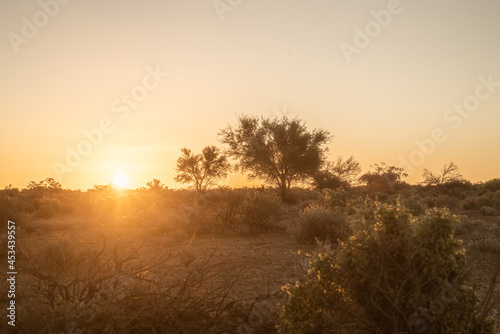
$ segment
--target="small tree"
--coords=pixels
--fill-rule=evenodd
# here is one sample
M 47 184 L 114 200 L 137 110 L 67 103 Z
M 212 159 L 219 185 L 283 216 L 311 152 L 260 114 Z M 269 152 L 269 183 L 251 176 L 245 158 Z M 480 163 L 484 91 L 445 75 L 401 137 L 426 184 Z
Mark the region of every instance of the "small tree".
M 331 137 L 328 131 L 321 129 L 315 129 L 310 132 L 302 121 L 296 118 L 290 120 L 287 116 L 268 118 L 243 115 L 238 117 L 238 123 L 235 127 L 229 126 L 219 132 L 220 141 L 229 146 L 228 153 L 238 161 L 237 168 L 244 172 L 249 172 L 249 179 L 259 179 L 270 184 L 278 186 L 281 192 L 281 197 L 284 201 L 288 196 L 288 192 L 293 182 L 306 179 L 314 174 L 321 167 L 326 150 L 325 144 L 330 141 Z
M 359 179 L 359 181 L 365 183 L 369 189 L 373 191 L 388 192 L 394 193 L 397 185 L 403 184 L 403 178 L 409 176 L 404 171 L 403 167 L 388 166 L 383 162 L 379 164 L 377 163 L 370 167 L 374 167 L 374 171 L 368 172 L 362 175 Z
M 187 184 L 192 184 L 195 189 L 200 192 L 204 192 L 208 188 L 214 185 L 216 181 L 227 176 L 230 166 L 227 160 L 227 156 L 221 153 L 220 149 L 215 146 L 207 146 L 203 149 L 201 154 L 194 154 L 190 149 L 184 148 L 181 149 L 182 154 L 177 160 L 177 165 L 176 170 L 177 174 L 174 179 L 177 182 Z
M 350 187 L 356 180 L 357 176 L 361 171 L 360 163 L 356 161 L 353 156 L 350 157 L 346 160 L 339 156 L 335 162 L 326 162 L 321 169 L 314 173 L 313 178 L 313 183 L 317 189 L 326 189 L 324 188 L 335 189 L 341 187 Z
M 30 181 L 27 186 L 27 188 L 31 190 L 38 189 L 53 190 L 57 190 L 62 189 L 62 188 L 61 184 L 54 179 L 52 178 L 47 178 L 37 183 L 37 182 L 33 181 Z
M 458 170 L 458 166 L 453 162 L 448 163 L 450 164 L 445 165 L 439 174 L 433 174 L 429 169 L 424 169 L 424 172 L 422 176 L 424 179 L 423 183 L 427 185 L 440 185 L 451 182 L 458 181 L 462 178 L 461 174 Z
M 157 179 L 153 179 L 153 180 L 147 183 L 147 185 L 148 189 L 155 190 L 161 190 L 165 188 L 165 185 L 161 183 L 161 181 Z

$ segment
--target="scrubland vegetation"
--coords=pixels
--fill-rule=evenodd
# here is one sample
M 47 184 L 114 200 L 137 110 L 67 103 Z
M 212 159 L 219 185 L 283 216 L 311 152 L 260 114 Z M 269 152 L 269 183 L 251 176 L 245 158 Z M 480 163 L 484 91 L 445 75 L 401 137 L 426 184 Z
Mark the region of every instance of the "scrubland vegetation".
M 462 181 L 440 185 L 413 186 L 400 182 L 392 189 L 379 189 L 381 184 L 321 189 L 292 188 L 286 202 L 281 201 L 279 188 L 238 189 L 216 188 L 203 193 L 192 190 L 170 190 L 153 181 L 145 189 L 121 190 L 111 186 L 97 186 L 86 191 L 66 190 L 48 182 L 25 189 L 6 188 L 0 192 L 0 213 L 2 221 L 15 220 L 18 226 L 19 306 L 18 329 L 26 333 L 118 333 L 122 332 L 169 333 L 320 333 L 393 333 L 491 333 L 500 308 L 499 285 L 494 279 L 499 269 L 500 243 L 500 181 L 492 180 L 481 185 Z
M 18 308 L 16 329 L 21 333 L 480 333 L 495 333 L 496 322 L 500 320 L 500 284 L 497 279 L 500 269 L 500 179 L 474 184 L 464 179 L 455 164 L 449 163 L 438 174 L 425 169 L 421 185 L 411 185 L 405 182 L 406 172 L 401 168 L 379 163 L 363 175 L 354 157 L 327 162 L 325 153 L 330 134 L 322 130 L 308 131 L 300 121 L 285 118 L 265 119 L 241 116 L 236 127 L 228 126 L 219 134 L 229 149 L 225 151 L 209 145 L 199 155 L 186 148 L 177 161 L 176 180 L 192 189 L 169 189 L 156 179 L 135 190 L 118 188 L 112 185 L 96 186 L 85 191 L 64 189 L 53 179 L 29 183 L 26 189 L 7 187 L 0 191 L 0 217 L 3 225 L 10 219 L 16 222 L 18 282 L 16 301 Z M 256 188 L 231 189 L 217 186 L 217 182 L 233 169 L 245 172 L 252 178 L 262 180 L 263 186 Z M 0 241 L 5 253 L 7 237 L 4 233 Z M 230 166 L 229 157 L 238 160 L 235 166 Z M 0 301 L 4 306 L 8 298 L 2 294 Z

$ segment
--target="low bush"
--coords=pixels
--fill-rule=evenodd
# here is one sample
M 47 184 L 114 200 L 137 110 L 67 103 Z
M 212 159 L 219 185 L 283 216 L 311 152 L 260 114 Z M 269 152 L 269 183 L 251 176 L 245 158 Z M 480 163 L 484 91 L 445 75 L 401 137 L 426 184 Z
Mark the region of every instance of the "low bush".
M 266 231 L 272 229 L 274 225 L 281 217 L 282 213 L 280 201 L 279 197 L 271 197 L 259 192 L 254 192 L 247 195 L 243 204 L 240 223 L 249 227 L 251 231 Z
M 321 199 L 321 193 L 318 191 L 311 189 L 296 188 L 292 188 L 289 193 L 289 202 L 299 204 L 303 202 L 312 201 L 317 201 L 320 197 Z
M 466 284 L 467 274 L 465 263 L 465 254 L 460 242 L 452 236 L 456 218 L 445 209 L 431 209 L 418 218 L 413 218 L 407 209 L 399 205 L 378 204 L 374 224 L 367 224 L 366 229 L 359 231 L 338 249 L 336 253 L 327 248 L 313 255 L 308 255 L 310 268 L 308 276 L 304 282 L 286 286 L 289 297 L 283 308 L 280 329 L 281 333 L 317 333 L 327 330 L 333 333 L 343 332 L 339 325 L 346 322 L 351 326 L 357 324 L 358 329 L 369 328 L 372 333 L 494 333 L 495 321 L 478 314 L 477 304 L 478 300 L 473 290 Z M 338 322 L 340 315 L 343 320 Z
M 55 198 L 43 197 L 37 203 L 38 208 L 35 212 L 35 217 L 41 219 L 48 219 L 55 216 L 59 211 L 61 204 L 59 200 Z
M 486 206 L 482 206 L 480 209 L 480 214 L 484 216 L 496 216 L 498 213 L 496 209 L 491 207 Z
M 477 204 L 479 207 L 486 206 L 492 207 L 496 205 L 497 199 L 496 200 L 495 195 L 493 192 L 489 192 L 487 193 L 482 195 L 477 198 Z
M 460 207 L 461 203 L 460 199 L 456 198 L 457 197 L 452 197 L 447 194 L 443 194 L 441 195 L 433 195 L 425 196 L 422 201 L 427 207 L 428 208 L 441 208 L 456 209 Z
M 316 239 L 323 241 L 329 241 L 336 244 L 338 240 L 345 240 L 350 236 L 351 232 L 350 228 L 343 213 L 320 206 L 314 205 L 307 208 L 300 214 L 296 231 L 295 230 L 296 237 L 300 242 L 309 243 L 314 243 Z
M 278 197 L 255 191 L 241 191 L 225 189 L 220 189 L 208 192 L 200 198 L 194 206 L 194 211 L 190 217 L 190 224 L 196 226 L 196 230 L 201 233 L 224 234 L 247 234 L 268 231 L 275 228 L 275 223 L 278 222 L 282 215 L 281 204 Z
M 373 221 L 376 208 L 376 202 L 367 196 L 363 198 L 361 196 L 354 200 L 349 200 L 347 205 L 346 210 L 349 214 L 354 215 L 354 221 L 357 223 L 354 225 L 364 225 L 361 223 L 368 221 Z
M 324 203 L 325 207 L 333 209 L 338 208 L 345 208 L 348 202 L 348 194 L 346 190 L 342 187 L 338 188 L 334 190 L 330 189 L 323 189 Z
M 495 178 L 485 182 L 479 185 L 479 189 L 485 191 L 490 191 L 494 192 L 496 191 L 500 191 L 500 180 L 499 178 Z
M 460 207 L 464 210 L 474 210 L 478 208 L 477 199 L 476 197 L 467 197 L 467 198 L 461 201 L 460 203 Z
M 480 196 L 472 196 L 468 197 L 460 202 L 461 208 L 465 210 L 481 210 L 481 207 L 488 207 L 500 209 L 500 196 L 498 196 L 496 192 L 488 192 Z
M 415 196 L 413 197 L 407 197 L 402 199 L 401 202 L 402 205 L 407 208 L 412 215 L 416 216 L 420 215 L 424 213 L 426 209 L 425 205 L 420 197 Z

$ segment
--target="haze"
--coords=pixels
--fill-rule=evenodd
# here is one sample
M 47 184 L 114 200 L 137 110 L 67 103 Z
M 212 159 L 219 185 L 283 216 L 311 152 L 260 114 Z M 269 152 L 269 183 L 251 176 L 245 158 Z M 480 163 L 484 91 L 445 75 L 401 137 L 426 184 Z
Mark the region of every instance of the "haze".
M 398 166 L 412 159 L 407 182 L 420 183 L 423 168 L 437 170 L 452 159 L 466 179 L 475 182 L 498 177 L 500 125 L 500 2 L 492 0 L 472 1 L 305 1 L 301 0 L 251 1 L 66 1 L 0 1 L 0 30 L 2 34 L 0 60 L 2 98 L 0 102 L 0 186 L 25 187 L 29 181 L 53 177 L 65 187 L 86 189 L 96 184 L 109 184 L 118 176 L 134 189 L 156 178 L 170 187 L 180 187 L 173 181 L 175 162 L 183 146 L 199 152 L 206 145 L 218 145 L 217 132 L 242 114 L 272 116 L 284 113 L 304 119 L 309 129 L 322 127 L 336 136 L 330 145 L 330 157 L 354 155 L 366 172 L 371 164 L 383 161 Z M 68 148 L 76 150 L 81 140 L 89 140 L 85 134 L 94 140 L 88 154 L 74 161 L 71 170 L 58 174 L 54 165 L 67 163 Z M 232 186 L 246 185 L 244 176 L 232 175 L 224 182 Z M 36 27 L 30 30 L 23 16 Z M 460 113 L 455 106 L 466 104 Z M 136 97 L 127 103 L 126 95 Z

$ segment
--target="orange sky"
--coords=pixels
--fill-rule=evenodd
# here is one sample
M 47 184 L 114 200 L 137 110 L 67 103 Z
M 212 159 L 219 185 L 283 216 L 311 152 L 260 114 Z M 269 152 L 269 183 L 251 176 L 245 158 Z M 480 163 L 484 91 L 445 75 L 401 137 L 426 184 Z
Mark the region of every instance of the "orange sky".
M 500 3 L 494 0 L 392 1 L 307 1 L 299 0 L 253 1 L 150 1 L 112 0 L 106 2 L 66 0 L 14 1 L 0 0 L 0 30 L 4 37 L 1 41 L 0 65 L 2 96 L 0 100 L 0 188 L 9 184 L 22 188 L 30 181 L 54 177 L 66 188 L 88 188 L 96 184 L 109 184 L 119 173 L 127 176 L 131 188 L 139 187 L 156 177 L 171 188 L 180 186 L 173 181 L 175 162 L 182 146 L 198 151 L 208 144 L 218 144 L 216 133 L 242 113 L 270 116 L 286 111 L 305 120 L 310 128 L 323 127 L 335 136 L 330 146 L 331 157 L 354 155 L 366 171 L 371 164 L 382 161 L 392 165 L 406 165 L 412 183 L 421 181 L 422 168 L 436 170 L 453 159 L 466 178 L 474 182 L 499 177 L 500 119 Z M 232 175 L 225 182 L 235 186 L 245 184 L 242 176 Z M 78 158 L 68 152 L 81 152 Z

